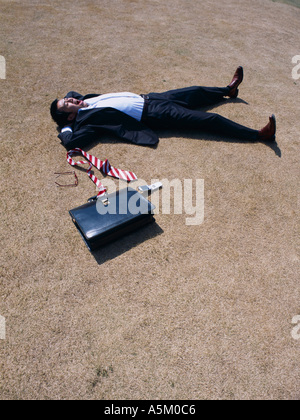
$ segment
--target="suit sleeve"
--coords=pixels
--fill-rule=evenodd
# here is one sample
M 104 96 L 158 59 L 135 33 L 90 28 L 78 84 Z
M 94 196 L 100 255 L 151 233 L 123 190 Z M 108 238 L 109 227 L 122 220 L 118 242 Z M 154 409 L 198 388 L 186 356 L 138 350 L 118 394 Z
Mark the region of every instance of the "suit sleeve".
M 74 128 L 70 127 L 64 128 L 58 137 L 59 137 L 63 145 L 69 150 L 77 147 L 84 148 L 97 140 L 99 140 L 102 134 L 106 134 L 113 135 L 135 144 L 143 146 L 154 146 L 160 141 L 156 133 L 142 123 L 134 119 L 119 111 L 109 108 L 107 108 L 100 111 L 95 111 L 86 119 L 84 113 L 76 122 Z
M 70 91 L 70 93 L 69 91 L 65 97 L 66 98 L 74 98 L 80 100 L 84 99 L 83 98 L 83 96 L 79 93 L 74 91 Z
M 99 138 L 94 128 L 87 126 L 85 126 L 75 131 L 74 133 L 71 127 L 68 127 L 62 130 L 58 137 L 65 148 L 69 150 L 79 147 L 80 148 L 84 148 L 91 144 Z
M 93 94 L 88 94 L 84 96 L 79 93 L 75 91 L 71 91 L 64 97 L 67 98 L 74 98 L 79 100 L 83 100 L 95 97 L 100 96 L 100 94 L 92 93 Z

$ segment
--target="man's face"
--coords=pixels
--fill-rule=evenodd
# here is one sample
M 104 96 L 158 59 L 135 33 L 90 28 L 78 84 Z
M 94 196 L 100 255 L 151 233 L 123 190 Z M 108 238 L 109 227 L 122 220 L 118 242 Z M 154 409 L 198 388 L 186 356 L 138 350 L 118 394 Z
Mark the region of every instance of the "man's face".
M 89 106 L 84 102 L 74 98 L 65 98 L 58 101 L 57 106 L 58 111 L 73 114 L 78 114 L 76 113 L 80 110 L 79 109 Z

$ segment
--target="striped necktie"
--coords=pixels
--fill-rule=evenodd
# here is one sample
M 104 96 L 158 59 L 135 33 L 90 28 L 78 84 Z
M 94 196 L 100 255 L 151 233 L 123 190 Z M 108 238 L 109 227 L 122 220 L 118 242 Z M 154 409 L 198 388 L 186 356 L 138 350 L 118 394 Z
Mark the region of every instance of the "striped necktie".
M 103 161 L 91 155 L 79 148 L 76 148 L 67 152 L 67 159 L 68 163 L 72 166 L 76 166 L 84 164 L 89 164 L 89 167 L 87 171 L 87 174 L 96 185 L 99 189 L 99 194 L 98 192 L 97 198 L 105 195 L 107 191 L 101 182 L 96 176 L 91 173 L 91 170 L 93 166 L 95 167 L 104 174 L 112 177 L 124 180 L 128 182 L 132 181 L 137 180 L 136 175 L 132 172 L 119 169 L 112 167 L 107 159 Z M 76 162 L 71 158 L 75 154 L 82 154 L 88 161 L 80 161 Z

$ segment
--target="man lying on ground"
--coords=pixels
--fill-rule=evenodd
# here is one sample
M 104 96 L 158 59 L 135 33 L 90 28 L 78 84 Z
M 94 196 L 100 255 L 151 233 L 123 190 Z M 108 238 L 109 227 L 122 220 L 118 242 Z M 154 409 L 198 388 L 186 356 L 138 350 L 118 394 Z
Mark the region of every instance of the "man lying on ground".
M 147 95 L 140 95 L 128 92 L 114 93 L 101 95 L 97 94 L 89 94 L 85 96 L 73 91 L 69 92 L 65 98 L 53 101 L 50 108 L 51 116 L 60 128 L 59 138 L 64 146 L 69 150 L 77 147 L 84 148 L 95 141 L 100 139 L 103 134 L 112 134 L 123 139 L 142 146 L 154 146 L 160 141 L 154 129 L 166 128 L 199 130 L 248 141 L 254 141 L 271 142 L 275 141 L 276 127 L 275 115 L 269 116 L 269 123 L 259 131 L 239 124 L 214 113 L 199 110 L 199 108 L 214 105 L 227 98 L 237 98 L 239 91 L 238 87 L 242 83 L 244 75 L 243 69 L 240 65 L 236 71 L 230 84 L 225 88 L 196 86 L 160 93 L 151 93 Z

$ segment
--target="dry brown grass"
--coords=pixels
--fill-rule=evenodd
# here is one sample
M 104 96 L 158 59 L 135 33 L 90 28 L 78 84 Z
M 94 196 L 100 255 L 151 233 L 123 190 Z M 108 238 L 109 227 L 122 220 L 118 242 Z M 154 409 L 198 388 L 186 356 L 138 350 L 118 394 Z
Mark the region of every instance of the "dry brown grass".
M 166 0 L 36 1 L 0 0 L 0 54 L 7 59 L 7 79 L 0 81 L 1 103 L 1 267 L 0 314 L 6 318 L 6 340 L 0 340 L 0 399 L 299 399 L 299 341 L 291 339 L 292 318 L 299 313 L 299 222 L 297 205 L 299 182 L 299 82 L 291 78 L 293 56 L 299 54 L 299 31 L 300 9 L 266 0 Z M 246 77 L 240 92 L 243 101 L 229 102 L 215 109 L 221 114 L 258 129 L 265 124 L 270 113 L 275 113 L 278 121 L 278 149 L 272 149 L 268 145 L 232 142 L 206 135 L 190 138 L 172 135 L 162 139 L 158 149 L 152 150 L 114 141 L 96 145 L 92 150 L 97 156 L 109 158 L 112 164 L 134 170 L 142 179 L 194 177 L 205 180 L 205 223 L 197 227 L 186 227 L 185 216 L 156 216 L 157 226 L 147 228 L 92 255 L 87 250 L 72 224 L 67 211 L 94 194 L 94 186 L 84 173 L 79 173 L 79 188 L 59 191 L 54 184 L 54 171 L 69 169 L 48 110 L 51 100 L 72 89 L 83 93 L 127 90 L 144 93 L 194 85 L 226 85 L 237 65 L 244 65 Z

